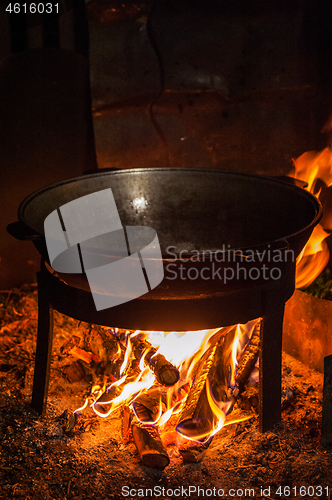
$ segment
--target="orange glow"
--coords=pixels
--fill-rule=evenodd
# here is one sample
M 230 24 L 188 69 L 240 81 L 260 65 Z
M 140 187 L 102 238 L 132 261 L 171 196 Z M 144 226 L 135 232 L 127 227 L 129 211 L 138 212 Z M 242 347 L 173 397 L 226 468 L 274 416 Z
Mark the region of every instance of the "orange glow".
M 330 234 L 323 229 L 322 224 L 318 224 L 315 228 L 307 244 L 297 259 L 296 282 L 296 288 L 302 288 L 306 287 L 312 283 L 325 267 L 329 260 L 329 251 L 325 239 Z M 318 179 L 324 182 L 326 186 L 332 185 L 332 152 L 326 148 L 319 152 L 313 151 L 307 152 L 301 155 L 298 159 L 294 161 L 295 169 L 295 173 L 294 177 L 307 182 L 308 184 L 307 190 L 319 197 L 321 190 L 317 190 L 316 186 Z

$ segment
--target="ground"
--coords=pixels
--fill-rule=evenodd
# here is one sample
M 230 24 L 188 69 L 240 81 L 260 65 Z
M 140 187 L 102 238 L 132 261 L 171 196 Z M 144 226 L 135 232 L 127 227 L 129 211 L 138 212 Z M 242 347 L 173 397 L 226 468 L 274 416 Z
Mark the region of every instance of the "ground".
M 169 446 L 170 465 L 162 471 L 141 466 L 134 443 L 124 444 L 119 414 L 109 419 L 85 418 L 75 431 L 65 435 L 63 428 L 71 412 L 82 404 L 89 389 L 89 377 L 82 381 L 71 383 L 63 377 L 62 368 L 66 362 L 60 352 L 60 346 L 82 327 L 78 322 L 56 313 L 55 322 L 55 337 L 47 412 L 44 417 L 38 416 L 30 406 L 37 319 L 36 286 L 26 286 L 19 290 L 3 291 L 1 296 L 0 323 L 0 482 L 0 499 L 51 500 L 83 500 L 95 497 L 99 500 L 129 498 L 221 498 L 222 493 L 230 498 L 295 498 L 316 499 L 329 498 L 329 489 L 332 485 L 332 451 L 321 448 L 320 439 L 323 375 L 308 368 L 290 356 L 283 354 L 284 406 L 281 423 L 264 435 L 258 432 L 258 416 L 255 409 L 256 397 L 254 391 L 245 395 L 234 410 L 233 415 L 252 417 L 247 420 L 225 426 L 214 438 L 202 462 L 195 464 L 184 464 L 174 446 Z

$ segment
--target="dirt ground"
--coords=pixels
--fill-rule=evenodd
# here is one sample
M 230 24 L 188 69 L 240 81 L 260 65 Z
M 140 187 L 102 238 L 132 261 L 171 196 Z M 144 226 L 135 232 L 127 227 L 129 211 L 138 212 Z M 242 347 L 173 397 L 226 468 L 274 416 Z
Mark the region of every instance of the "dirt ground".
M 329 489 L 332 485 L 332 451 L 323 449 L 320 444 L 323 375 L 308 368 L 284 353 L 283 369 L 284 406 L 281 423 L 271 431 L 264 434 L 258 433 L 257 394 L 253 388 L 240 399 L 230 417 L 249 415 L 249 420 L 227 425 L 214 438 L 202 462 L 195 464 L 184 464 L 177 450 L 175 440 L 168 441 L 170 464 L 163 471 L 142 466 L 133 443 L 125 444 L 121 432 L 121 420 L 117 414 L 106 419 L 85 417 L 69 436 L 63 429 L 69 415 L 83 403 L 91 385 L 89 371 L 81 381 L 70 383 L 64 375 L 64 367 L 68 365 L 68 359 L 61 355 L 60 348 L 73 334 L 78 335 L 82 326 L 77 321 L 55 313 L 55 334 L 48 404 L 46 416 L 40 418 L 30 406 L 37 321 L 36 286 L 30 285 L 19 290 L 3 291 L 0 296 L 0 499 L 66 500 L 140 498 L 260 498 L 280 499 L 287 498 L 321 499 L 330 497 Z

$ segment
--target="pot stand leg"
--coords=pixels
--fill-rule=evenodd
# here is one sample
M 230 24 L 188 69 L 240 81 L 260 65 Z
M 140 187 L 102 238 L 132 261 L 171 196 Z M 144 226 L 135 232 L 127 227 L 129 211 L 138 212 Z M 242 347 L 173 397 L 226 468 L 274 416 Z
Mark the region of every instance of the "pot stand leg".
M 270 293 L 266 295 L 265 312 L 262 323 L 260 349 L 259 362 L 259 428 L 260 432 L 265 432 L 269 430 L 281 420 L 281 381 L 282 359 L 282 335 L 284 308 L 284 304 L 276 294 Z
M 49 381 L 51 356 L 53 337 L 53 310 L 50 304 L 47 284 L 45 278 L 45 272 L 41 271 L 37 273 L 38 291 L 38 321 L 37 340 L 33 386 L 31 405 L 40 415 L 44 415 L 46 411 L 47 398 Z

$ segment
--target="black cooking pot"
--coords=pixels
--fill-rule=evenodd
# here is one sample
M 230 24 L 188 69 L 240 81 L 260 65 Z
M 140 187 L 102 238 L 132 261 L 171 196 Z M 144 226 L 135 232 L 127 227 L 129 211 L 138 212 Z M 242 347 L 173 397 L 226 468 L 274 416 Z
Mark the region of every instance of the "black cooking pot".
M 272 178 L 249 174 L 219 170 L 201 169 L 148 168 L 101 172 L 63 181 L 41 189 L 27 197 L 21 204 L 18 211 L 19 222 L 8 225 L 8 231 L 17 238 L 31 240 L 47 262 L 48 258 L 44 235 L 44 220 L 52 212 L 72 200 L 111 187 L 123 226 L 149 226 L 157 232 L 162 252 L 165 276 L 161 284 L 140 299 L 157 300 L 209 297 L 278 279 L 292 265 L 309 238 L 314 227 L 322 216 L 322 205 L 312 194 L 297 186 Z M 59 277 L 70 285 L 85 290 L 90 290 L 85 274 L 63 274 Z M 102 253 L 107 254 L 108 248 L 103 248 Z

